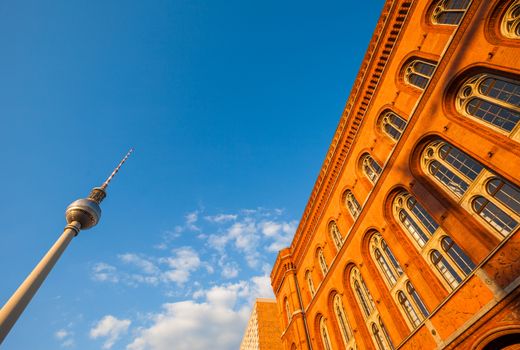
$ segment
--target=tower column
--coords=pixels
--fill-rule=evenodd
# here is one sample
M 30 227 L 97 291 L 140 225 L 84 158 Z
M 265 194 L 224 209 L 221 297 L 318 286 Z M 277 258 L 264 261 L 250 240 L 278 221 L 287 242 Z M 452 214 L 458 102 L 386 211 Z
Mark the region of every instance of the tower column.
M 80 222 L 74 221 L 68 224 L 59 238 L 41 260 L 3 307 L 0 310 L 0 345 L 8 333 L 26 307 L 49 273 L 72 239 L 80 230 Z

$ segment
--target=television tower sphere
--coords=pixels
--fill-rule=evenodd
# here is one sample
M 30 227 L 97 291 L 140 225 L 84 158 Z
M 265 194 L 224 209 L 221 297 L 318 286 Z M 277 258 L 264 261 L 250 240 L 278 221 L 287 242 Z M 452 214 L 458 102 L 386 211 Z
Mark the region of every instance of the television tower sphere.
M 82 230 L 88 229 L 94 226 L 99 222 L 101 215 L 101 209 L 99 205 L 93 200 L 89 198 L 84 199 L 79 199 L 71 203 L 67 208 L 65 214 L 68 225 L 75 221 L 80 223 Z

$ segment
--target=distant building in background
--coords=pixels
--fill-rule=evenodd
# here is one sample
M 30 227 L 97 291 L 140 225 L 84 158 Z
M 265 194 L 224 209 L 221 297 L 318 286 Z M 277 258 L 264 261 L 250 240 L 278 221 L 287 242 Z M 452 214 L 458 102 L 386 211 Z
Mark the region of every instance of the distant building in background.
M 240 350 L 273 350 L 282 349 L 280 321 L 279 322 L 276 301 L 271 299 L 256 299 L 240 348 Z
M 291 246 L 279 252 L 271 276 L 281 330 L 278 334 L 284 349 L 518 349 L 520 341 L 520 151 L 520 0 L 387 0 Z M 350 45 L 348 37 L 339 45 Z

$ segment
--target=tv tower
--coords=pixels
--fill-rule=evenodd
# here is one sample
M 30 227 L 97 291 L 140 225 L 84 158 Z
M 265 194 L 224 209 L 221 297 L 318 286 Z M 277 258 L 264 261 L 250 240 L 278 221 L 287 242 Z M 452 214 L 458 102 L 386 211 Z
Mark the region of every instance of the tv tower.
M 133 151 L 132 147 L 111 174 L 101 186 L 93 188 L 88 197 L 83 199 L 79 199 L 73 202 L 66 208 L 65 215 L 67 221 L 67 225 L 62 234 L 33 270 L 6 303 L 0 310 L 0 345 L 43 282 L 74 236 L 78 235 L 81 229 L 88 229 L 95 226 L 99 222 L 101 215 L 101 209 L 99 205 L 106 196 L 106 189 L 110 182 Z

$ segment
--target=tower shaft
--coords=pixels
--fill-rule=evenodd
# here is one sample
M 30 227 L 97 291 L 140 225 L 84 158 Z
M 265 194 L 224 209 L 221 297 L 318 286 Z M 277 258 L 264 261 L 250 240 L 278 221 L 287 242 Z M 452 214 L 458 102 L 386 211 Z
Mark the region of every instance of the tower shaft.
M 0 345 L 43 282 L 72 239 L 80 230 L 80 224 L 76 220 L 67 225 L 62 234 L 20 286 L 3 307 L 0 311 Z

